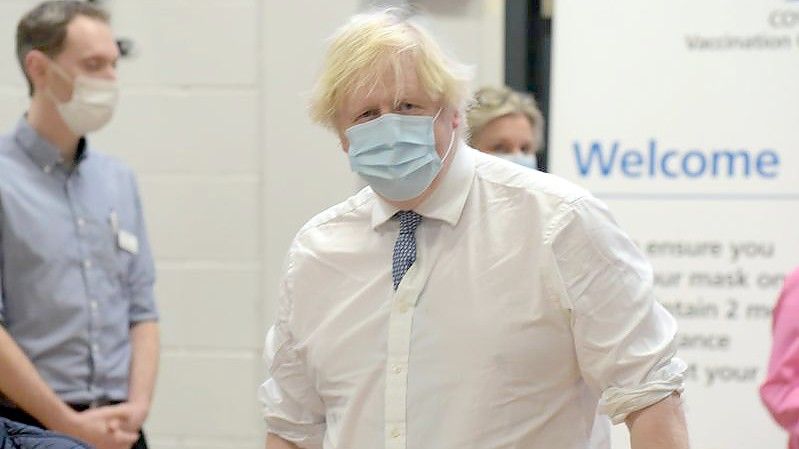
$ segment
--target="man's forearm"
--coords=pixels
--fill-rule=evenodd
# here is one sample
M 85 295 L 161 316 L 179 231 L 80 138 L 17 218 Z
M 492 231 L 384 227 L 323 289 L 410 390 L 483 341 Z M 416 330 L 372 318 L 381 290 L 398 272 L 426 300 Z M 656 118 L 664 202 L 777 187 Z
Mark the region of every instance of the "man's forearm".
M 4 327 L 0 326 L 0 391 L 13 402 L 48 428 L 62 431 L 70 425 L 68 421 L 75 413 L 65 404 L 45 382 L 41 377 L 32 363 L 8 333 Z
M 685 419 L 680 396 L 675 393 L 659 402 L 629 415 L 626 421 L 630 431 L 631 449 L 689 449 L 689 442 Z
M 276 435 L 269 433 L 266 440 L 266 449 L 299 449 L 299 447 L 294 444 L 283 439 Z
M 158 323 L 154 321 L 147 321 L 134 324 L 130 331 L 130 336 L 132 351 L 130 371 L 128 402 L 142 405 L 149 410 L 155 385 L 158 368 L 160 348 Z

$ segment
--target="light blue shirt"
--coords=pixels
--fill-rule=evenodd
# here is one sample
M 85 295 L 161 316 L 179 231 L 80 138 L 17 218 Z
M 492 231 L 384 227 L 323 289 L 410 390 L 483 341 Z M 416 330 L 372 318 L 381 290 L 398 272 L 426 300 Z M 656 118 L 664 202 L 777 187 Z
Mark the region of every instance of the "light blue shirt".
M 97 400 L 123 400 L 127 398 L 131 353 L 129 330 L 135 323 L 158 319 L 153 290 L 154 266 L 147 238 L 137 186 L 133 172 L 117 159 L 90 150 L 82 138 L 75 164 L 65 163 L 56 148 L 37 133 L 23 117 L 11 135 L 0 137 L 0 321 L 30 359 L 46 382 L 67 403 L 87 403 Z

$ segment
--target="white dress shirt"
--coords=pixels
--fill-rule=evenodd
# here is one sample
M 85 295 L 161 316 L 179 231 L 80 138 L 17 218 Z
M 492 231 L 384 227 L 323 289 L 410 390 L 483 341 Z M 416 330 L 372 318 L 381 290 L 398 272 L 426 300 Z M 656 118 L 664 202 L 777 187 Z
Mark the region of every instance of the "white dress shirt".
M 424 217 L 416 232 L 418 258 L 394 292 L 391 275 L 392 251 L 400 226 L 392 217 L 397 210 L 366 189 L 315 217 L 299 231 L 289 251 L 275 323 L 267 335 L 265 354 L 270 377 L 259 390 L 269 431 L 304 448 L 385 449 L 566 449 L 589 448 L 598 405 L 615 422 L 682 389 L 685 364 L 675 357 L 676 322 L 653 298 L 651 266 L 598 200 L 568 181 L 488 156 L 462 145 L 438 188 L 416 211 Z

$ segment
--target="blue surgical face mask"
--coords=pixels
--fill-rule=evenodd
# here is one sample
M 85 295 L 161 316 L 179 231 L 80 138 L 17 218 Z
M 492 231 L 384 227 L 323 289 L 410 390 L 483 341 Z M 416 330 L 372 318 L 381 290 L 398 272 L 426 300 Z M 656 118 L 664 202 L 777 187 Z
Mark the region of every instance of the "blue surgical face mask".
M 394 114 L 386 114 L 376 119 L 350 127 L 345 132 L 349 142 L 349 157 L 351 169 L 364 179 L 381 196 L 394 201 L 407 201 L 420 196 L 431 184 L 441 169 L 444 160 L 449 156 L 454 140 L 454 130 L 446 153 L 443 159 L 437 154 L 434 130 L 434 123 L 441 111 L 435 117 Z
M 537 169 L 537 161 L 535 153 L 516 153 L 510 154 L 504 153 L 494 154 L 494 155 L 500 158 L 517 164 L 531 169 Z

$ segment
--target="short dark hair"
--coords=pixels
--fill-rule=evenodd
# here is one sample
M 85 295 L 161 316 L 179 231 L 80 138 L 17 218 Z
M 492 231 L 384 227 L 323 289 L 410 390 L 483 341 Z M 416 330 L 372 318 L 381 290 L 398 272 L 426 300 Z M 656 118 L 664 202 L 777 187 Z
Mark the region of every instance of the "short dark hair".
M 16 52 L 18 61 L 29 85 L 29 94 L 33 95 L 33 84 L 25 69 L 25 59 L 28 53 L 33 50 L 39 50 L 51 57 L 55 57 L 62 51 L 67 34 L 67 26 L 76 16 L 84 16 L 105 22 L 110 22 L 110 15 L 104 10 L 90 3 L 74 0 L 50 0 L 40 4 L 24 15 L 18 23 L 16 37 Z

